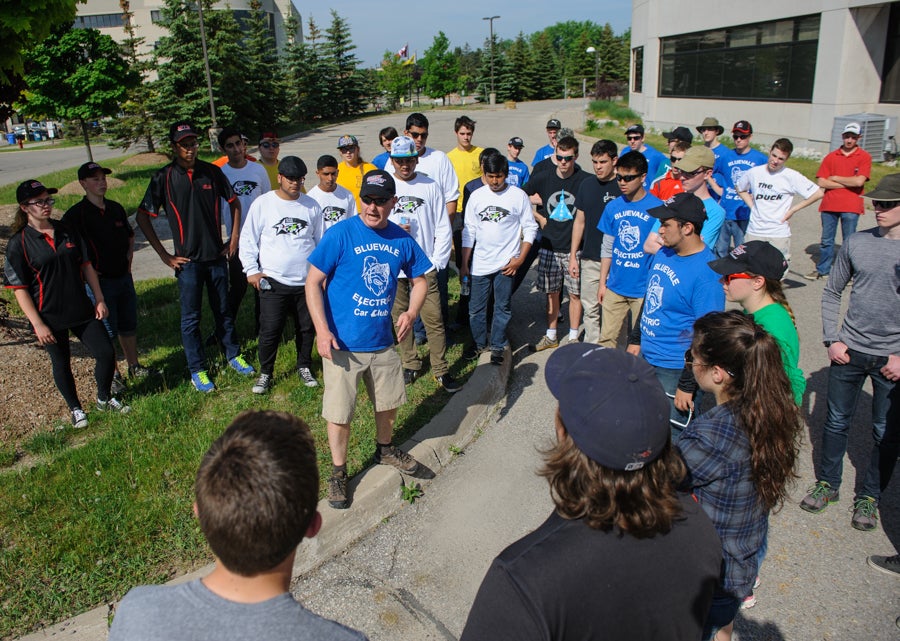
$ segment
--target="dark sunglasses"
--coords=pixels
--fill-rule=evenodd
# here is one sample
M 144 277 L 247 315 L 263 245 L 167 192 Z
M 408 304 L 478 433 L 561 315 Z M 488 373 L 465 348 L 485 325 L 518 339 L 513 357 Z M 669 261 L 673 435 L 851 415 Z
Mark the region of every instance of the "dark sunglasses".
M 627 141 L 635 141 L 640 140 L 644 137 L 643 136 L 637 135 L 629 135 L 631 136 L 626 136 Z
M 409 137 L 413 138 L 414 139 L 419 139 L 417 138 L 425 139 L 429 136 L 428 132 L 409 132 Z
M 304 183 L 305 181 L 305 176 L 298 177 L 296 176 L 291 176 L 283 175 L 282 173 L 282 177 L 286 180 L 290 182 L 300 183 Z
M 365 204 L 370 205 L 374 204 L 376 206 L 383 206 L 388 203 L 392 199 L 389 197 L 381 197 L 381 198 L 369 196 L 362 196 L 361 201 Z
M 260 143 L 259 147 L 267 149 L 272 148 L 276 149 L 280 147 L 280 143 L 278 142 L 263 142 L 261 143 Z
M 895 207 L 899 204 L 897 201 L 890 201 L 872 200 L 873 207 L 883 209 L 891 209 Z
M 674 168 L 675 170 L 680 172 L 683 178 L 690 178 L 696 176 L 701 173 L 706 171 L 706 167 L 701 167 L 692 172 L 688 172 Z
M 629 175 L 622 175 L 617 173 L 615 176 L 616 180 L 622 182 L 629 183 L 636 179 L 639 179 L 641 176 L 641 174 Z
M 558 162 L 570 162 L 574 160 L 575 156 L 573 155 L 562 156 L 557 154 L 555 157 Z
M 733 134 L 732 136 L 733 140 L 741 140 L 749 138 L 749 134 Z

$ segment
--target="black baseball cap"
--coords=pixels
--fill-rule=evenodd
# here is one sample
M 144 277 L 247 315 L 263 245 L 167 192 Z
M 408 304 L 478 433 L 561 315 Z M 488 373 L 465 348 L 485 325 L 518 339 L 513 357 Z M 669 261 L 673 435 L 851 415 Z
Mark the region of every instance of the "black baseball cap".
M 678 218 L 685 221 L 695 223 L 701 223 L 707 220 L 707 215 L 705 207 L 702 200 L 693 194 L 685 192 L 681 192 L 666 200 L 663 205 L 648 209 L 647 213 L 656 218 L 662 220 L 666 220 L 672 218 Z
M 82 180 L 92 176 L 95 172 L 100 171 L 104 174 L 108 175 L 112 173 L 112 169 L 105 168 L 95 162 L 91 161 L 80 166 L 77 172 L 77 176 L 78 180 Z
M 740 120 L 735 123 L 732 128 L 732 134 L 736 133 L 744 135 L 749 135 L 753 133 L 753 129 L 751 124 L 747 121 Z
M 628 127 L 625 132 L 627 136 L 627 134 L 635 134 L 633 133 L 639 134 L 643 136 L 645 132 L 644 127 L 640 124 L 633 124 Z
M 199 133 L 195 128 L 192 122 L 185 120 L 181 120 L 170 125 L 169 134 L 169 138 L 172 143 L 177 143 L 188 137 L 199 137 Z
M 766 241 L 754 240 L 737 246 L 726 256 L 708 263 L 709 267 L 718 274 L 727 275 L 746 272 L 759 275 L 775 280 L 780 280 L 785 273 L 788 266 L 784 256 L 779 250 Z
M 561 129 L 562 126 L 560 120 L 553 118 L 548 121 L 546 125 L 546 129 L 557 129 L 555 130 Z
M 651 365 L 644 360 L 620 350 L 603 348 L 589 343 L 570 343 L 555 350 L 546 363 L 545 378 L 549 389 L 558 402 L 560 416 L 568 433 L 580 450 L 595 462 L 607 468 L 628 471 L 638 470 L 659 457 L 670 438 L 669 403 Z
M 360 191 L 360 197 L 370 196 L 377 198 L 392 198 L 396 193 L 396 186 L 393 177 L 385 171 L 376 169 L 368 172 L 364 175 Z
M 32 198 L 45 192 L 52 195 L 58 192 L 58 189 L 45 187 L 40 181 L 32 179 L 25 181 L 18 186 L 16 192 L 16 199 L 18 203 L 22 203 L 31 199 Z
M 278 174 L 286 177 L 297 178 L 307 176 L 307 168 L 303 160 L 295 156 L 287 156 L 280 160 L 278 167 Z
M 508 140 L 508 145 L 516 147 L 520 149 L 524 147 L 524 140 L 520 137 L 514 137 Z
M 693 134 L 689 129 L 683 126 L 679 126 L 668 132 L 663 132 L 662 136 L 668 140 L 672 140 L 675 139 L 684 141 L 690 144 L 693 140 Z

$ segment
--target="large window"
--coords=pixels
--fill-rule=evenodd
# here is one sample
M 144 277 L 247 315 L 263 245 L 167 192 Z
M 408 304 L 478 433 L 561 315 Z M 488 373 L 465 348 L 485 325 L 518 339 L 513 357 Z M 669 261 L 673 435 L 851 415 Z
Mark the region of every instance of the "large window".
M 632 91 L 635 93 L 643 93 L 643 73 L 644 47 L 640 47 L 637 47 L 632 50 L 632 60 L 633 76 Z
M 76 16 L 74 23 L 74 28 L 91 28 L 98 29 L 102 28 L 123 27 L 124 23 L 122 13 L 115 13 L 111 14 L 91 15 Z
M 819 15 L 814 15 L 669 37 L 661 40 L 659 96 L 775 101 L 812 102 L 820 19 Z
M 900 102 L 900 2 L 891 4 L 888 26 L 885 55 L 882 73 L 881 102 L 895 103 Z

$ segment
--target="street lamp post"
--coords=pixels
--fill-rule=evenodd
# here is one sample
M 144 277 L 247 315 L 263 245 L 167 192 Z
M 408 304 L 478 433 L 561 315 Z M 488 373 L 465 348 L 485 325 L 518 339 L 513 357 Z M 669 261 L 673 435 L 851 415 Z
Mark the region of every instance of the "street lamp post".
M 218 143 L 217 136 L 220 130 L 218 126 L 209 64 L 203 11 L 202 0 L 197 2 L 199 17 L 199 25 L 201 42 L 208 93 L 211 115 L 211 127 L 208 133 L 211 145 L 213 151 L 221 151 L 218 147 Z
M 595 99 L 599 99 L 599 78 L 600 56 L 599 50 L 593 46 L 589 46 L 586 50 L 586 53 L 595 53 Z
M 502 16 L 496 15 L 497 16 L 483 17 L 483 20 L 489 21 L 490 29 L 490 56 L 491 78 L 491 90 L 489 100 L 489 105 L 494 105 L 496 101 L 496 95 L 494 81 L 494 53 L 493 30 L 493 21 L 500 18 Z

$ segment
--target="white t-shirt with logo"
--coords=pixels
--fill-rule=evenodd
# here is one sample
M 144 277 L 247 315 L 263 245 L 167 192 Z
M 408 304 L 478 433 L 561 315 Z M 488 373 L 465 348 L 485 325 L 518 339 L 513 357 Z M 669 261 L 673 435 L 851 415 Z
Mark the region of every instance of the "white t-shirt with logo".
M 333 192 L 325 192 L 317 185 L 308 191 L 307 195 L 317 201 L 323 210 L 323 230 L 326 231 L 338 222 L 357 215 L 356 200 L 353 193 L 338 184 Z
M 767 165 L 761 165 L 744 172 L 737 183 L 737 191 L 747 191 L 752 195 L 754 205 L 751 212 L 746 233 L 762 237 L 787 238 L 791 236 L 789 222 L 781 222 L 793 203 L 793 195 L 798 195 L 804 199 L 809 198 L 819 189 L 817 185 L 796 171 L 785 167 L 774 173 L 770 173 Z
M 222 170 L 232 187 L 241 204 L 241 230 L 251 205 L 258 197 L 270 191 L 271 187 L 269 177 L 264 167 L 260 163 L 248 160 L 243 168 L 235 168 L 227 163 L 221 167 Z M 223 216 L 226 232 L 226 236 L 230 238 L 232 229 L 232 219 L 230 211 L 226 203 L 222 210 L 226 214 Z
M 473 276 L 483 276 L 492 274 L 500 270 L 512 259 L 519 255 L 522 242 L 533 243 L 538 227 L 533 215 L 530 201 L 526 193 L 518 187 L 508 186 L 500 192 L 494 192 L 487 186 L 483 186 L 472 193 L 466 203 L 465 222 L 462 232 L 462 247 L 474 247 L 471 272 Z
M 397 202 L 389 217 L 390 221 L 399 225 L 410 224 L 410 234 L 429 258 L 438 270 L 444 269 L 449 261 L 452 245 L 452 233 L 443 195 L 437 183 L 426 175 L 417 172 L 411 180 L 405 181 L 395 178 Z

